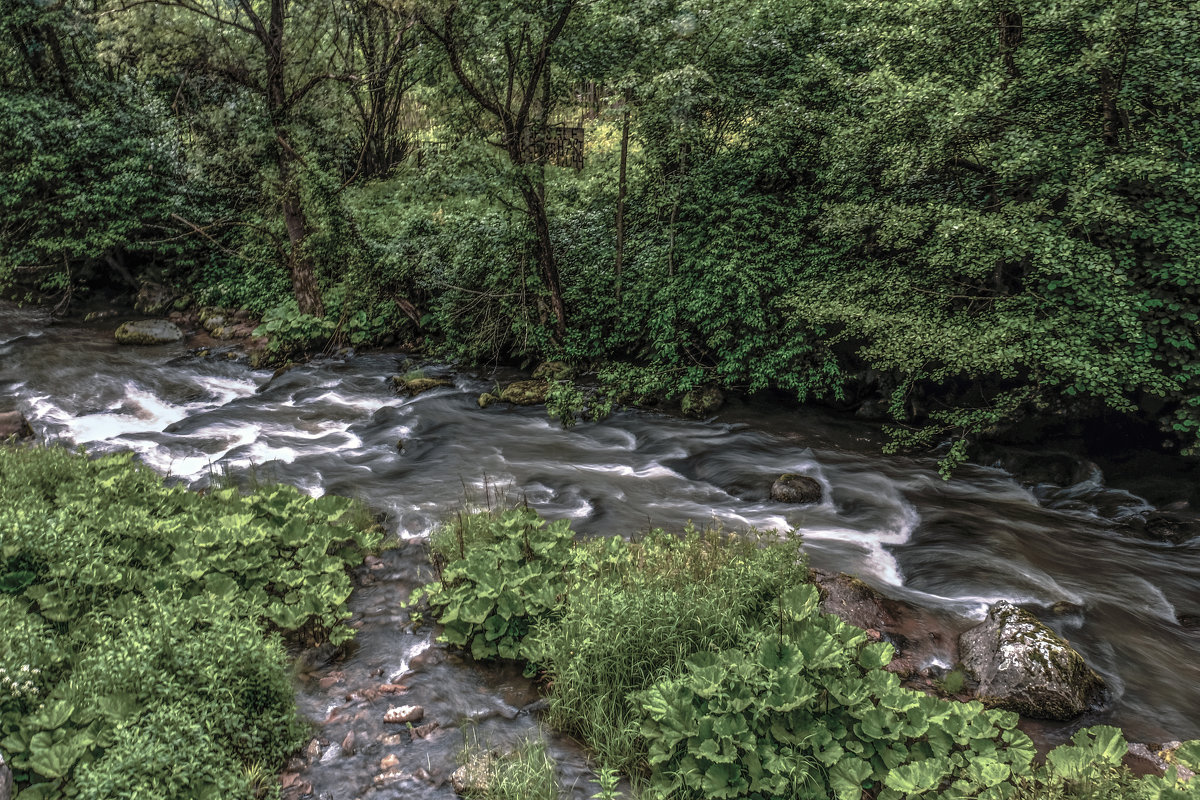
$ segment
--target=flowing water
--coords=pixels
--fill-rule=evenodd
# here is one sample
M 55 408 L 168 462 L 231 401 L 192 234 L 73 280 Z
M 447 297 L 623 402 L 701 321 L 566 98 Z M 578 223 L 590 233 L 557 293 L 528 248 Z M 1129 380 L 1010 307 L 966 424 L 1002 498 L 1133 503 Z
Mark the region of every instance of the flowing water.
M 475 399 L 496 382 L 429 367 L 426 375 L 451 377 L 455 385 L 411 398 L 396 397 L 388 382 L 404 357 L 385 353 L 315 361 L 278 376 L 223 357 L 193 357 L 184 346 L 119 347 L 111 339 L 115 323 L 51 324 L 42 312 L 0 304 L 0 403 L 22 409 L 40 438 L 101 450 L 128 449 L 171 478 L 201 487 L 221 473 L 293 483 L 314 494 L 329 492 L 357 496 L 387 516 L 385 524 L 402 544 L 365 569 L 351 605 L 361 633 L 350 656 L 330 663 L 311 653 L 297 666 L 300 703 L 326 745 L 299 778 L 329 798 L 453 798 L 447 778 L 468 729 L 482 742 L 501 748 L 538 733 L 534 693 L 516 670 L 475 665 L 433 642 L 429 630 L 410 631 L 398 605 L 426 574 L 421 541 L 442 517 L 497 483 L 550 518 L 570 518 L 579 532 L 591 535 L 629 534 L 653 526 L 680 528 L 689 520 L 802 531 L 814 566 L 856 574 L 891 596 L 965 618 L 981 618 L 988 604 L 1003 597 L 1035 608 L 1101 672 L 1115 692 L 1112 708 L 1085 721 L 1120 724 L 1134 741 L 1200 737 L 1200 540 L 1173 546 L 1136 534 L 1122 522 L 1152 510 L 1149 502 L 1109 485 L 1095 468 L 1074 486 L 1023 485 L 999 468 L 970 467 L 944 483 L 930 460 L 879 455 L 879 429 L 870 423 L 831 414 L 734 403 L 714 421 L 698 422 L 633 410 L 563 431 L 538 407 L 477 407 Z M 822 504 L 802 508 L 770 502 L 768 486 L 783 471 L 814 475 L 827 490 Z M 545 734 L 572 797 L 591 796 L 586 757 L 573 743 Z M 418 703 L 439 727 L 423 739 L 381 722 L 387 705 Z M 376 696 L 376 686 L 406 684 L 404 694 Z M 354 730 L 353 755 L 337 746 Z M 399 762 L 386 770 L 379 761 L 392 754 Z

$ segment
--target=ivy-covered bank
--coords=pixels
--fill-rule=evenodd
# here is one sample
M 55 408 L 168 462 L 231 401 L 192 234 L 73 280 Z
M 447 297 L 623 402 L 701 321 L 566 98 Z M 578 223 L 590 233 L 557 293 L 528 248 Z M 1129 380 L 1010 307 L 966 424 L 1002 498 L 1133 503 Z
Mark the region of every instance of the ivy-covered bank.
M 445 642 L 468 649 L 474 658 L 517 658 L 549 689 L 548 721 L 584 741 L 606 769 L 623 771 L 642 797 L 714 800 L 718 798 L 876 800 L 978 798 L 985 800 L 1048 800 L 1060 798 L 1171 800 L 1200 797 L 1200 783 L 1179 781 L 1174 767 L 1164 776 L 1136 777 L 1120 764 L 1128 746 L 1118 729 L 1101 725 L 1081 731 L 1038 763 L 1031 739 L 1016 728 L 1017 714 L 933 697 L 901 686 L 898 677 L 885 669 L 893 654 L 891 644 L 870 641 L 867 633 L 819 610 L 819 593 L 811 583 L 798 539 L 691 529 L 680 538 L 656 530 L 633 542 L 614 537 L 577 541 L 566 521 L 548 523 L 527 509 L 460 516 L 433 536 L 430 553 L 438 577 L 413 596 L 410 609 L 431 611 Z M 1200 740 L 1176 750 L 1179 765 L 1200 766 Z M 498 781 L 510 786 L 517 765 L 483 766 Z M 483 796 L 506 797 L 498 783 Z
M 313 499 L 288 486 L 263 487 L 248 495 L 231 488 L 201 494 L 164 485 L 162 478 L 126 454 L 93 458 L 59 449 L 0 447 L 0 702 L 0 748 L 15 774 L 21 800 L 229 800 L 259 798 L 278 793 L 277 772 L 308 732 L 297 712 L 283 640 L 344 642 L 351 636 L 345 604 L 352 587 L 349 572 L 382 538 L 368 515 L 351 500 L 330 496 Z

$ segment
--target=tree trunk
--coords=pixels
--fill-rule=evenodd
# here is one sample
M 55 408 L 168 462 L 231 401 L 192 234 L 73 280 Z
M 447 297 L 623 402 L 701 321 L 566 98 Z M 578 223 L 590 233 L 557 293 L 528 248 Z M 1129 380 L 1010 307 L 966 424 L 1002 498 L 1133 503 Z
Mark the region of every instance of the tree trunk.
M 556 259 L 549 229 L 548 216 L 544 200 L 544 184 L 522 180 L 521 192 L 534 229 L 536 244 L 535 250 L 542 277 L 550 293 L 551 306 L 555 319 L 555 331 L 560 341 L 566 334 L 566 317 Z
M 622 289 L 623 257 L 625 238 L 624 220 L 625 216 L 625 203 L 627 191 L 627 161 L 629 142 L 630 120 L 630 105 L 632 97 L 632 90 L 627 89 L 625 93 L 625 103 L 623 115 L 620 148 L 617 207 L 616 216 L 616 261 L 615 266 L 616 288 L 616 299 L 620 301 Z
M 308 226 L 296 180 L 294 165 L 299 159 L 289 140 L 286 125 L 289 114 L 285 84 L 284 26 L 285 22 L 284 0 L 271 0 L 269 24 L 263 44 L 267 62 L 267 104 L 276 135 L 277 160 L 282 193 L 281 204 L 290 246 L 288 266 L 294 295 L 300 312 L 322 317 L 325 312 L 315 276 L 314 264 L 304 249 L 308 233 Z

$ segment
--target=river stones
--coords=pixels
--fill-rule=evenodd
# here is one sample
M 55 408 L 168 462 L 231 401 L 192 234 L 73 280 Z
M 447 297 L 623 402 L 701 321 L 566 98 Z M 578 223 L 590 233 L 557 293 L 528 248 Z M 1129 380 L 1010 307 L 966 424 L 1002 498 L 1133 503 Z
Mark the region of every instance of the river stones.
M 548 381 L 540 380 L 525 380 L 510 383 L 501 390 L 498 400 L 516 405 L 535 405 L 544 403 L 551 387 Z
M 117 343 L 128 345 L 153 345 L 168 344 L 182 341 L 184 337 L 182 332 L 178 326 L 166 320 L 141 320 L 123 323 L 114 333 Z
M 1106 692 L 1104 682 L 1069 644 L 1030 613 L 1005 600 L 991 606 L 984 622 L 962 634 L 959 640 L 960 656 L 963 667 L 978 683 L 977 698 L 989 706 L 1012 710 L 1029 717 L 1059 720 L 1070 720 L 1100 702 Z
M 706 387 L 692 390 L 686 393 L 681 400 L 681 411 L 684 416 L 699 419 L 711 416 L 721 408 L 725 400 L 723 392 L 715 387 Z
M 25 417 L 18 411 L 0 412 L 0 441 L 14 436 L 19 439 L 31 437 L 33 433 Z
M 384 719 L 384 723 L 399 724 L 417 722 L 423 719 L 425 713 L 423 707 L 415 705 L 404 705 L 402 706 L 391 707 L 385 712 Z
M 770 491 L 770 496 L 773 501 L 786 503 L 809 504 L 820 502 L 823 496 L 823 490 L 820 483 L 813 478 L 802 475 L 789 473 L 780 476 L 772 485 Z
M 501 399 L 496 395 L 488 392 L 484 392 L 479 397 L 477 401 L 478 405 L 481 409 L 489 407 Z
M 453 382 L 447 379 L 423 377 L 415 377 L 407 378 L 403 376 L 397 375 L 391 378 L 394 387 L 398 392 L 410 396 L 414 396 L 437 388 L 453 386 Z

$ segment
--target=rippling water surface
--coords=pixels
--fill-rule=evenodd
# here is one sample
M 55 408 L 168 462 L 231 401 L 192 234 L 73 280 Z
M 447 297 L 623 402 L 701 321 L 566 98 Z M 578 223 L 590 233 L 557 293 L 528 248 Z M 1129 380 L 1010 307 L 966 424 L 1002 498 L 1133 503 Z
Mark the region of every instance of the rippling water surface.
M 314 494 L 329 492 L 357 496 L 387 515 L 387 526 L 405 543 L 376 563 L 352 603 L 362 629 L 357 650 L 342 663 L 312 663 L 300 676 L 302 707 L 322 725 L 324 763 L 301 776 L 332 798 L 452 798 L 446 781 L 468 719 L 479 738 L 498 746 L 527 737 L 538 727 L 524 706 L 536 699 L 518 673 L 472 665 L 405 628 L 397 604 L 420 578 L 422 537 L 465 498 L 498 483 L 549 517 L 568 517 L 583 534 L 612 535 L 715 519 L 728 526 L 802 530 L 815 566 L 854 573 L 891 595 L 971 618 L 981 617 L 989 603 L 1004 598 L 1042 608 L 1044 619 L 1072 642 L 1116 689 L 1116 703 L 1100 720 L 1124 726 L 1132 738 L 1152 741 L 1200 736 L 1200 632 L 1179 623 L 1200 616 L 1200 543 L 1169 545 L 1133 534 L 1119 522 L 1152 508 L 1138 496 L 1106 486 L 1097 469 L 1073 487 L 1023 486 L 998 468 L 970 467 L 947 484 L 929 461 L 879 455 L 876 427 L 843 417 L 734 403 L 714 421 L 698 422 L 632 410 L 566 431 L 551 423 L 542 408 L 477 407 L 476 397 L 495 383 L 431 367 L 426 374 L 452 377 L 455 385 L 413 398 L 396 397 L 387 378 L 399 369 L 397 353 L 320 360 L 275 377 L 232 360 L 191 357 L 183 345 L 146 348 L 118 347 L 111 338 L 113 323 L 51 325 L 41 312 L 0 305 L 0 403 L 21 408 L 40 437 L 99 450 L 130 449 L 156 469 L 188 484 L 203 485 L 221 473 L 291 482 Z M 425 740 L 393 735 L 379 720 L 389 700 L 363 691 L 389 681 L 410 687 L 390 703 L 419 703 L 441 727 Z M 768 500 L 769 483 L 783 471 L 811 474 L 827 488 L 825 502 L 800 509 Z M 579 798 L 590 796 L 584 756 L 571 743 L 550 739 L 565 781 Z M 401 759 L 382 786 L 372 781 L 389 753 Z M 355 730 L 354 757 L 332 747 Z

